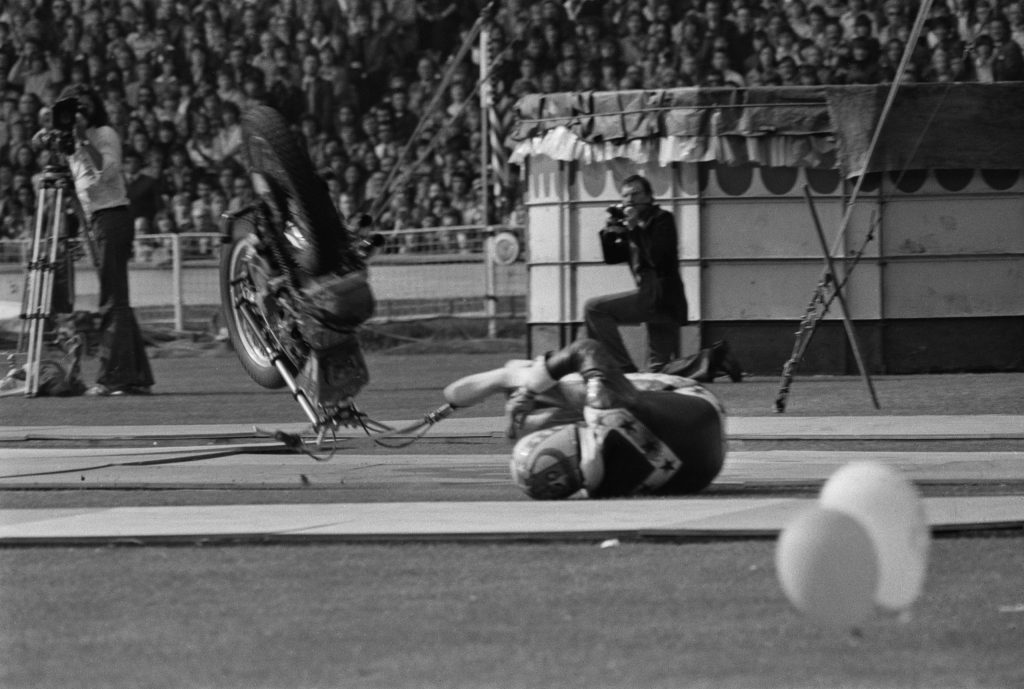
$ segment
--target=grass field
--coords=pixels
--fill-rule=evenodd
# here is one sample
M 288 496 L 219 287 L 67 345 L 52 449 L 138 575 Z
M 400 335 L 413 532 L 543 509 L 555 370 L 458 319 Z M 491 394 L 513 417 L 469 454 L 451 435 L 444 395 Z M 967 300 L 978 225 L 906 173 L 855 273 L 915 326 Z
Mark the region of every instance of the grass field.
M 1024 552 L 1020 538 L 943 538 L 935 541 L 926 590 L 909 620 L 875 616 L 855 635 L 819 629 L 796 615 L 776 584 L 772 541 L 595 544 L 347 545 L 186 548 L 151 547 L 24 549 L 2 551 L 3 665 L 0 682 L 5 687 L 715 687 L 1010 688 L 1024 686 L 1020 652 L 1024 644 Z
M 631 687 L 941 689 L 1024 688 L 1024 531 L 935 539 L 923 595 L 907 620 L 875 616 L 856 634 L 822 630 L 798 615 L 783 595 L 775 576 L 772 539 L 624 543 L 604 549 L 597 543 L 366 544 L 0 548 L 0 685 L 3 689 L 92 688 L 495 687 Z M 155 357 L 156 394 L 145 398 L 0 400 L 0 421 L 4 426 L 295 422 L 302 417 L 287 393 L 262 390 L 246 379 L 230 354 Z M 884 409 L 875 411 L 859 378 L 798 378 L 787 414 L 800 415 L 1024 414 L 1024 374 L 879 377 L 876 381 Z M 364 408 L 379 418 L 411 418 L 437 404 L 439 388 L 458 375 L 498 365 L 517 351 L 485 353 L 371 354 L 372 383 L 362 396 Z M 19 490 L 0 490 L 2 507 L 156 504 L 182 505 L 347 499 L 329 491 Z M 733 415 L 768 415 L 778 380 L 765 377 L 713 386 Z M 1022 450 L 1020 441 L 898 442 L 895 449 Z M 1020 485 L 926 486 L 926 494 L 1023 494 Z M 413 448 L 425 452 L 505 452 L 497 438 L 490 448 L 424 443 Z M 510 499 L 511 487 L 476 488 L 475 499 Z M 381 485 L 358 499 L 395 499 L 395 489 Z M 473 416 L 500 415 L 500 399 L 473 409 Z M 397 499 L 452 499 L 451 495 L 405 491 Z M 813 494 L 816 485 L 771 488 L 779 494 Z M 836 449 L 869 449 L 880 445 L 847 440 Z M 706 493 L 727 499 L 740 488 L 714 487 Z

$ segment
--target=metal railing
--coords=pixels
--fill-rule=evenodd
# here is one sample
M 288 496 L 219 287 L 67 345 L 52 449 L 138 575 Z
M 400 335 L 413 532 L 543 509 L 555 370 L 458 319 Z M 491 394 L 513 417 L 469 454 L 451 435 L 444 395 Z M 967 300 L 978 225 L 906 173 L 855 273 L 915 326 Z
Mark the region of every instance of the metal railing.
M 378 303 L 376 322 L 440 318 L 488 318 L 488 330 L 493 336 L 496 319 L 525 316 L 526 273 L 522 248 L 526 246 L 524 228 L 505 226 L 454 226 L 383 231 L 384 242 L 370 262 L 371 281 Z M 142 320 L 169 322 L 175 330 L 185 330 L 191 315 L 208 314 L 220 307 L 219 261 L 222 236 L 218 233 L 136 235 L 132 257 L 129 264 L 132 301 Z M 0 240 L 0 299 L 19 300 L 24 271 L 31 248 L 29 240 Z M 82 256 L 76 267 L 76 303 L 86 308 L 96 300 L 98 285 L 90 257 Z

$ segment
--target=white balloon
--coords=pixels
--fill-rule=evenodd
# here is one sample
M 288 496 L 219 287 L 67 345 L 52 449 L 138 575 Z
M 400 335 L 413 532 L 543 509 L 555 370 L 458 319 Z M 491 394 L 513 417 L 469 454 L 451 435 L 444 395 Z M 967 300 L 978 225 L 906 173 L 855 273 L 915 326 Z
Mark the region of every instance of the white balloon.
M 878 580 L 875 550 L 870 538 L 858 521 L 842 512 L 824 508 L 816 504 L 787 524 L 780 534 L 775 551 L 775 566 L 780 585 L 791 603 L 806 616 L 827 627 L 838 629 L 852 629 L 874 610 L 873 596 Z
M 878 556 L 879 572 L 875 603 L 892 611 L 905 610 L 920 594 L 926 573 L 930 536 L 923 504 L 914 485 L 895 469 L 874 460 L 849 463 L 838 470 L 825 482 L 818 503 L 823 507 L 843 512 L 859 521 L 872 539 Z

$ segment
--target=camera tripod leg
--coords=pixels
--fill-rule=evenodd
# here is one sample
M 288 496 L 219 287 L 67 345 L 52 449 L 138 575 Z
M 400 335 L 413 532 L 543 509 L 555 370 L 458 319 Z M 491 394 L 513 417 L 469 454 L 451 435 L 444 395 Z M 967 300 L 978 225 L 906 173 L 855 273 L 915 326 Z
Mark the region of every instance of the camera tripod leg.
M 59 241 L 63 227 L 63 214 L 60 210 L 63 197 L 62 189 L 45 183 L 37 204 L 32 250 L 26 278 L 27 299 L 23 297 L 24 311 L 22 316 L 26 321 L 22 329 L 27 333 L 27 348 L 25 366 L 25 396 L 32 397 L 38 394 L 40 381 L 40 365 L 45 344 L 46 326 L 52 310 L 51 304 L 54 279 L 54 270 L 58 259 Z

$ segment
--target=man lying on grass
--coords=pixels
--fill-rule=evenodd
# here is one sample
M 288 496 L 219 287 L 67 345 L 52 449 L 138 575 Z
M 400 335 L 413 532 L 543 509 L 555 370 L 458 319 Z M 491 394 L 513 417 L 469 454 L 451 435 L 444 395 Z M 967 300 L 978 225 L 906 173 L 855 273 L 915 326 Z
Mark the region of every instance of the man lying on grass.
M 697 492 L 708 486 L 721 470 L 725 456 L 724 409 L 714 395 L 691 379 L 658 373 L 623 373 L 600 343 L 593 340 L 579 340 L 561 350 L 533 360 L 511 360 L 502 368 L 466 376 L 448 385 L 444 392 L 447 402 L 455 407 L 468 407 L 497 392 L 508 394 L 509 437 L 516 441 L 511 462 L 512 479 L 528 496 L 538 499 L 558 499 L 572 496 L 607 497 L 646 494 L 683 494 Z

